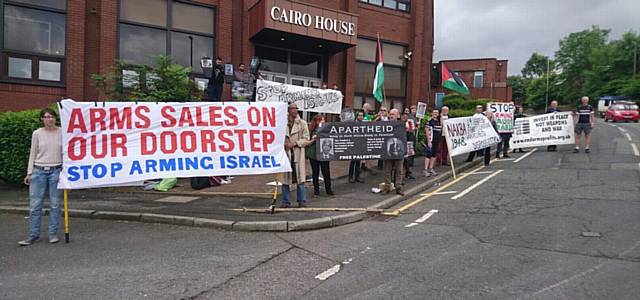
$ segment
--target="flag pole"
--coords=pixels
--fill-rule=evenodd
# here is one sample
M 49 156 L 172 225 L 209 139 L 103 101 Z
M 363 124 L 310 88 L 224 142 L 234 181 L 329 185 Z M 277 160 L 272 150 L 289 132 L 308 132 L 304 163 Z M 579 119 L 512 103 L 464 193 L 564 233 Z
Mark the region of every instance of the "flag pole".
M 65 243 L 69 243 L 69 225 L 68 206 L 68 191 L 66 188 L 63 192 L 64 220 L 64 227 Z
M 382 106 L 386 100 L 386 95 L 384 79 L 382 83 L 383 103 L 380 105 Z M 377 41 L 380 46 L 380 53 L 382 56 L 382 45 L 380 41 L 380 36 L 378 31 L 377 33 L 377 37 L 378 41 Z M 383 69 L 384 67 L 384 59 L 383 61 Z M 391 108 L 392 107 L 387 108 L 390 110 Z

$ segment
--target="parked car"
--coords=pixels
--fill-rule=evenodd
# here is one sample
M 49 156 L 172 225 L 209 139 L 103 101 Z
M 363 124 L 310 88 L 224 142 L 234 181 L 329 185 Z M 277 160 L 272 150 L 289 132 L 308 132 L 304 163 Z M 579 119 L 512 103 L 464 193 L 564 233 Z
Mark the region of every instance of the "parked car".
M 604 121 L 606 122 L 608 121 L 619 122 L 623 121 L 628 122 L 628 121 L 639 122 L 640 118 L 639 108 L 637 104 L 633 103 L 625 103 L 617 102 L 614 104 L 610 105 L 604 117 Z
M 601 96 L 598 101 L 597 108 L 598 113 L 600 117 L 604 118 L 609 107 L 609 106 L 614 104 L 614 103 L 622 101 L 629 100 L 629 98 L 625 96 Z

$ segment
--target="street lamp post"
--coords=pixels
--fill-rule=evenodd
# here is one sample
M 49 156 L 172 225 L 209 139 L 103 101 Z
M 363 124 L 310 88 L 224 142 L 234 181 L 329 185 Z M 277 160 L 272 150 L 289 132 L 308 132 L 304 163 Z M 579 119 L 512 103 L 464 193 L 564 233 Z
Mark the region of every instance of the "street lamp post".
M 547 63 L 546 78 L 546 82 L 545 101 L 545 113 L 547 110 L 548 103 L 549 85 L 549 74 L 550 64 L 550 60 L 551 59 L 547 58 Z

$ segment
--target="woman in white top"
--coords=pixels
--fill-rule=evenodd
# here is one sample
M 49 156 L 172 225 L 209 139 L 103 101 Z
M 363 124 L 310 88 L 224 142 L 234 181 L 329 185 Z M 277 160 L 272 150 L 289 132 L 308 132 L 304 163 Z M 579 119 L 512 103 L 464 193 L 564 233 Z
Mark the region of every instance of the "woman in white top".
M 30 209 L 29 221 L 30 225 L 30 232 L 27 239 L 19 242 L 20 246 L 29 246 L 40 238 L 41 217 L 44 197 L 48 192 L 50 200 L 50 208 L 48 232 L 49 234 L 49 242 L 54 243 L 58 242 L 57 231 L 60 219 L 60 203 L 62 196 L 62 191 L 57 188 L 59 176 L 62 169 L 62 134 L 61 129 L 56 126 L 56 120 L 57 114 L 53 110 L 46 108 L 41 111 L 40 116 L 44 126 L 33 132 L 31 146 L 27 175 L 24 180 L 24 184 L 29 185 Z

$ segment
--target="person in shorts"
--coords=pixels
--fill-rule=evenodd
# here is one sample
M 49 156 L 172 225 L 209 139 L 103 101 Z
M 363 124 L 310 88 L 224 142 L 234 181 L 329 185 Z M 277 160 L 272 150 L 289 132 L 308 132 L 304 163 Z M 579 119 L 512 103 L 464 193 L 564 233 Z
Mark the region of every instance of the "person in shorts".
M 438 110 L 433 110 L 431 114 L 431 118 L 425 126 L 425 135 L 427 139 L 426 152 L 425 166 L 424 173 L 426 177 L 435 176 L 437 175 L 433 168 L 436 161 L 441 138 L 442 138 L 442 121 Z
M 580 146 L 580 137 L 584 132 L 585 140 L 585 153 L 590 153 L 590 146 L 591 132 L 595 124 L 594 110 L 590 104 L 589 106 L 589 98 L 585 96 L 581 98 L 581 105 L 576 108 L 576 111 L 574 111 L 575 120 L 575 146 L 574 153 L 579 153 L 580 151 L 579 144 Z

